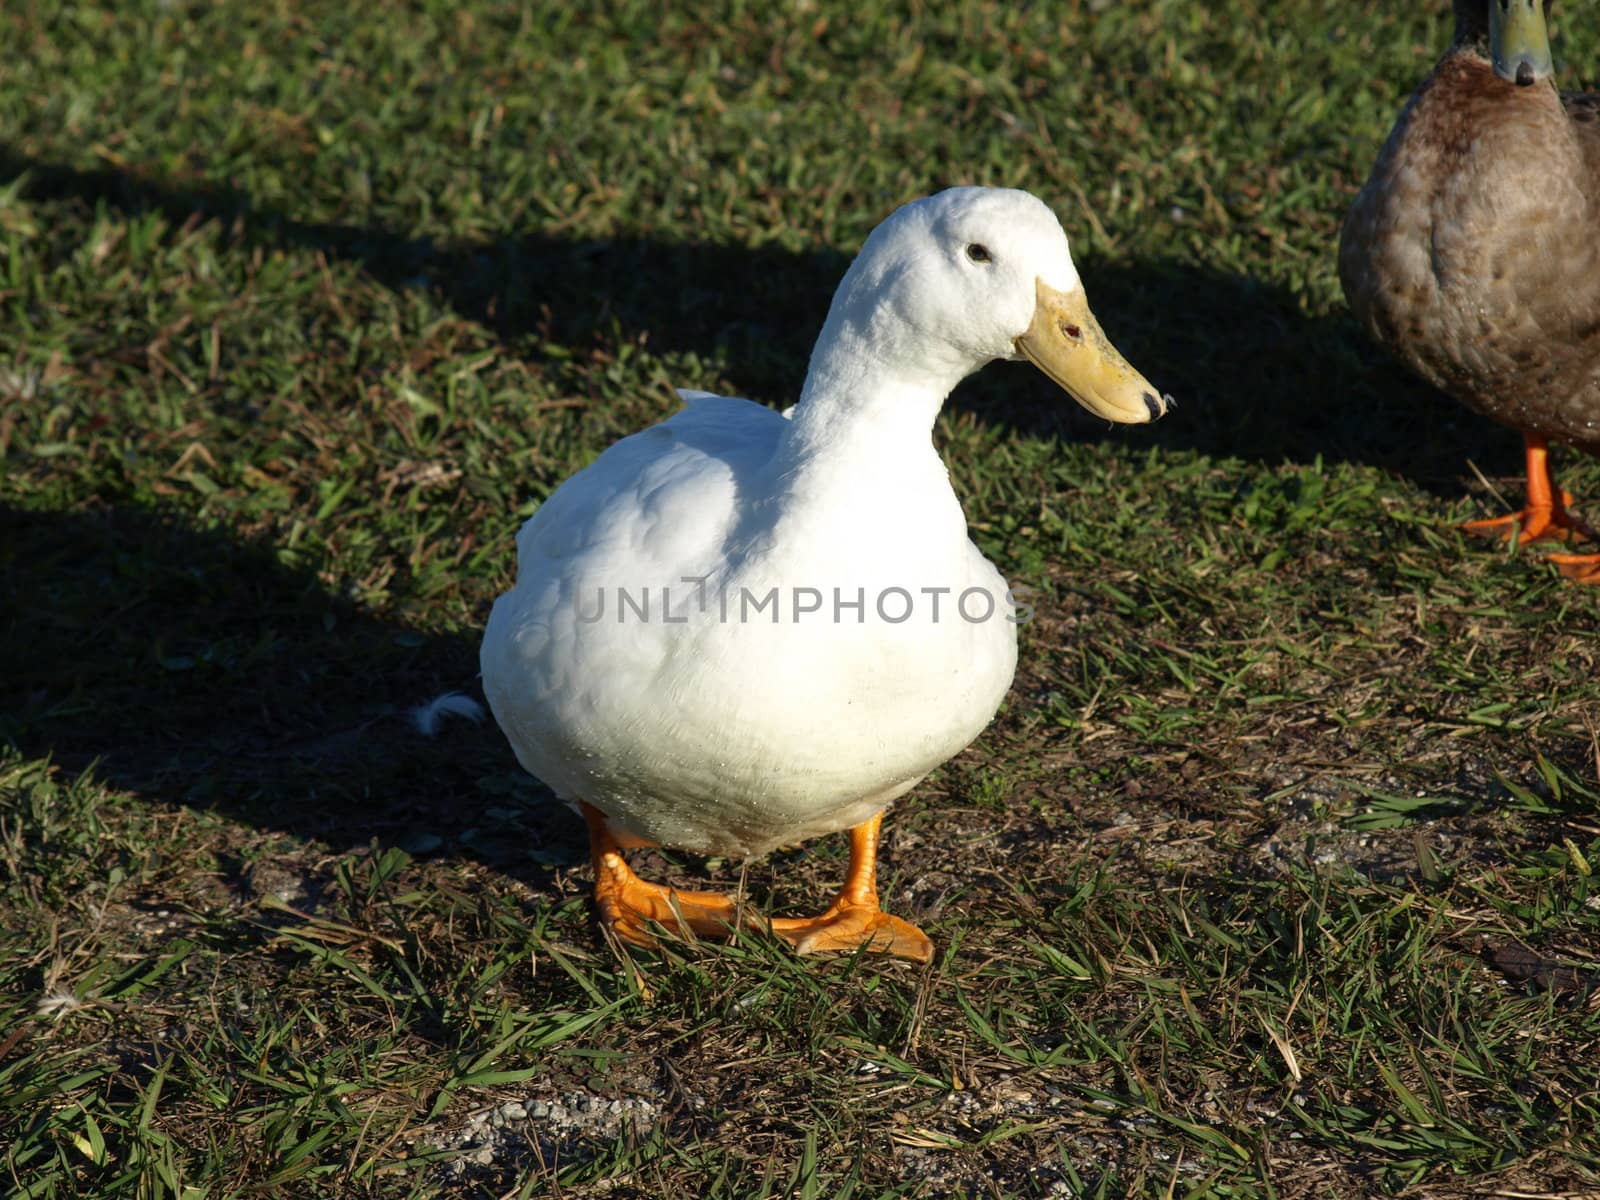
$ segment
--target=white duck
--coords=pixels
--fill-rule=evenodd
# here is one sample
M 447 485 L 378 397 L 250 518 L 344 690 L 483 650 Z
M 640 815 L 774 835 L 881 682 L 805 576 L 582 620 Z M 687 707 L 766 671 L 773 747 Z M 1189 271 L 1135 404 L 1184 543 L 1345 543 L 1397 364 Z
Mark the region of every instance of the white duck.
M 555 492 L 518 533 L 518 582 L 494 604 L 480 655 L 486 698 L 521 763 L 587 818 L 601 919 L 624 941 L 652 945 L 651 924 L 721 933 L 741 919 L 732 898 L 657 887 L 632 874 L 622 847 L 658 843 L 704 854 L 747 857 L 842 828 L 851 831 L 850 873 L 836 900 L 821 917 L 763 923 L 802 952 L 867 948 L 926 962 L 933 945 L 918 928 L 880 910 L 874 880 L 882 810 L 983 731 L 1009 688 L 1016 661 L 1015 611 L 1004 580 L 967 537 L 964 515 L 930 436 L 937 413 L 957 382 L 993 359 L 1029 358 L 1093 413 L 1117 422 L 1149 422 L 1169 406 L 1113 348 L 1090 312 L 1060 224 L 1045 203 L 1023 191 L 962 187 L 904 205 L 873 231 L 836 292 L 798 403 L 785 414 L 745 400 L 684 391 L 685 410 L 614 445 Z

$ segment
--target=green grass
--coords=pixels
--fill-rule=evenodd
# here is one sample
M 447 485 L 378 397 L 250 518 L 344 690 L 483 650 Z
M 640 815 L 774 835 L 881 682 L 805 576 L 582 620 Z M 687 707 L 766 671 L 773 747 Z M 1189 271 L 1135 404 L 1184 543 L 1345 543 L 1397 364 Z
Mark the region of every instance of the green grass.
M 0 1191 L 27 1197 L 429 1196 L 800 1197 L 1567 1195 L 1600 1188 L 1600 1014 L 1591 973 L 1520 976 L 1493 956 L 1516 939 L 1550 962 L 1592 963 L 1600 952 L 1600 597 L 1454 527 L 1517 496 L 1517 439 L 1409 380 L 1364 341 L 1342 306 L 1333 259 L 1339 220 L 1397 109 L 1445 40 L 1447 6 L 1218 2 L 764 6 L 500 5 L 10 5 L 0 72 L 0 848 Z M 513 571 L 511 535 L 542 498 L 613 439 L 672 412 L 674 383 L 791 402 L 834 284 L 867 231 L 902 200 L 966 181 L 1029 187 L 1058 209 L 1109 335 L 1180 407 L 1157 427 L 1106 431 L 1023 367 L 992 367 L 957 391 L 937 431 L 979 542 L 1036 604 L 1015 689 L 995 726 L 891 813 L 881 880 L 886 900 L 936 937 L 934 965 L 804 960 L 756 940 L 618 959 L 593 928 L 582 828 L 518 767 L 493 727 L 414 736 L 406 706 L 474 681 L 477 630 Z M 835 838 L 753 865 L 747 886 L 776 911 L 818 907 L 843 869 Z M 1600 34 L 1588 5 L 1568 4 L 1556 35 L 1566 83 L 1594 85 Z M 732 887 L 739 865 L 641 854 L 650 875 Z M 583 1097 L 620 1107 L 567 1126 L 505 1110 Z M 1600 463 L 1566 454 L 1560 476 L 1594 515 Z

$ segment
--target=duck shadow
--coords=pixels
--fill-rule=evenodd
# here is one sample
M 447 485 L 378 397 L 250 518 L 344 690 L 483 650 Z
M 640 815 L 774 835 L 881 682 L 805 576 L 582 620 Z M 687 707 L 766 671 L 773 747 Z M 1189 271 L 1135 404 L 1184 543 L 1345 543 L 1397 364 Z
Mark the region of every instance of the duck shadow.
M 1376 468 L 1434 494 L 1463 495 L 1473 462 L 1494 476 L 1515 476 L 1521 468 L 1520 438 L 1408 375 L 1373 344 L 1346 310 L 1310 317 L 1287 289 L 1247 277 L 1174 263 L 1124 265 L 1092 261 L 1082 267 L 1086 286 L 1108 334 L 1145 376 L 1174 395 L 1177 407 L 1156 425 L 1117 432 L 1138 444 L 1269 465 L 1343 462 Z M 1066 436 L 1079 440 L 1112 435 L 1077 405 L 1060 406 Z M 1023 425 L 1011 402 L 996 396 L 994 420 Z
M 83 169 L 37 161 L 0 145 L 0 187 L 26 174 L 25 194 L 128 212 L 158 211 L 175 225 L 215 219 L 227 238 L 253 247 L 307 249 L 354 263 L 388 289 L 425 289 L 460 316 L 481 325 L 530 361 L 546 357 L 545 347 L 641 341 L 657 354 L 688 354 L 725 363 L 735 392 L 781 406 L 795 399 L 814 339 L 850 257 L 834 250 L 807 251 L 635 238 L 569 239 L 534 231 L 486 241 L 446 243 L 371 226 L 301 221 L 255 203 L 246 192 L 201 181 L 184 183 L 130 168 Z M 1082 441 L 1114 440 L 1271 464 L 1346 461 L 1380 468 L 1430 491 L 1460 495 L 1473 462 L 1494 475 L 1518 474 L 1519 439 L 1409 376 L 1372 345 L 1345 310 L 1309 317 L 1286 287 L 1186 263 L 1087 260 L 1080 266 L 1096 311 L 1112 340 L 1155 385 L 1177 398 L 1177 410 L 1151 429 L 1110 426 L 1078 408 L 1032 368 L 990 368 L 962 384 L 950 406 L 1017 432 Z
M 330 592 L 312 569 L 284 564 L 279 549 L 132 505 L 114 504 L 81 513 L 33 512 L 0 505 L 0 740 L 35 758 L 48 758 L 71 776 L 88 769 L 100 782 L 165 804 L 220 812 L 255 826 L 344 849 L 379 842 L 415 852 L 462 852 L 532 880 L 583 857 L 582 831 L 546 791 L 521 772 L 493 723 L 454 721 L 433 741 L 412 724 L 411 707 L 451 689 L 475 690 L 477 633 L 426 633 L 376 615 Z

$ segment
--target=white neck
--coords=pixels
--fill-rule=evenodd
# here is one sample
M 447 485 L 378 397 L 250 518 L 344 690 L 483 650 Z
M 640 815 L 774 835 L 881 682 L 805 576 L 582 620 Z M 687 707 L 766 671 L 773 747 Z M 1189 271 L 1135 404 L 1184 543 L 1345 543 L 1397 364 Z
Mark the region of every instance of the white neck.
M 932 442 L 932 427 L 947 395 L 974 364 L 959 360 L 948 346 L 932 348 L 917 361 L 893 352 L 908 339 L 872 342 L 858 329 L 830 319 L 813 357 L 800 401 L 796 404 L 773 464 L 780 486 L 783 536 L 793 544 L 808 544 L 824 530 L 832 556 L 847 553 L 838 542 L 837 530 L 851 530 L 851 542 L 875 560 L 897 560 L 908 554 L 924 554 L 954 538 L 965 540 L 965 519 L 945 467 Z M 895 540 L 912 528 L 918 531 L 916 547 L 898 545 Z
M 891 305 L 856 305 L 844 296 L 834 305 L 813 352 L 801 398 L 793 410 L 784 448 L 790 469 L 801 469 L 817 460 L 872 459 L 874 465 L 860 464 L 874 474 L 895 473 L 899 466 L 933 455 L 930 431 L 945 400 L 959 381 L 982 365 L 946 342 L 920 336 Z

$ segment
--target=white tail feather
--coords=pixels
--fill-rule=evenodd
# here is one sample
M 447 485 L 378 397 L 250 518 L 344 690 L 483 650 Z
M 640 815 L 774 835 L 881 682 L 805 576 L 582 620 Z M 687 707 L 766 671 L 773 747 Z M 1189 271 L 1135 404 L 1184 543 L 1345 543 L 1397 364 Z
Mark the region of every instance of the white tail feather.
M 410 720 L 419 733 L 430 738 L 436 735 L 446 717 L 459 717 L 480 724 L 486 716 L 483 707 L 470 697 L 460 692 L 448 692 L 411 709 L 409 713 Z

